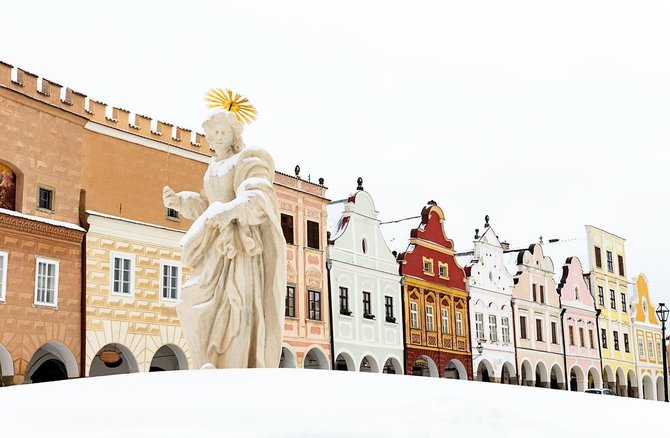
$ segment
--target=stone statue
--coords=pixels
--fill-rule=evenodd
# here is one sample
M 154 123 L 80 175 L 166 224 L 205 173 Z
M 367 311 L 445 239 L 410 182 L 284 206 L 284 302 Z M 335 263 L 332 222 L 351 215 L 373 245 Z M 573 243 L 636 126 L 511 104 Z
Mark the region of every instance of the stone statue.
M 177 309 L 186 341 L 192 351 L 194 364 L 198 368 L 240 368 L 277 367 L 280 362 L 286 287 L 286 244 L 281 228 L 276 194 L 273 187 L 274 161 L 266 151 L 245 147 L 241 137 L 243 126 L 232 113 L 225 110 L 211 112 L 203 124 L 207 140 L 215 153 L 204 176 L 203 189 L 200 193 L 184 191 L 177 194 L 167 185 L 163 191 L 164 205 L 195 221 L 182 240 L 182 263 L 193 268 L 193 276 L 183 285 L 182 298 Z

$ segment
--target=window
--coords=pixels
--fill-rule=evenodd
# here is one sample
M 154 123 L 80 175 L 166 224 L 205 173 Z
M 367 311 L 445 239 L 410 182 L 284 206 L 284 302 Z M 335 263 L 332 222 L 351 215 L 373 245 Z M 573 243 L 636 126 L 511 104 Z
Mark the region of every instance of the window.
M 594 336 L 593 329 L 589 329 L 589 336 L 590 344 L 590 348 L 593 349 L 595 348 L 594 340 Z
M 652 340 L 648 340 L 648 344 L 647 345 L 649 354 L 649 358 L 650 360 L 654 360 L 654 349 Z
M 290 317 L 296 317 L 295 308 L 296 308 L 295 303 L 295 286 L 287 286 L 287 289 L 285 301 L 285 316 Z
M 340 313 L 341 314 L 347 315 L 351 315 L 351 313 L 349 309 L 349 305 L 348 288 L 344 287 L 340 287 L 339 290 Z
M 618 261 L 619 275 L 623 277 L 625 277 L 624 265 L 624 261 L 623 256 L 619 255 L 618 256 Z
M 427 305 L 426 308 L 426 330 L 429 331 L 434 331 L 434 314 L 433 310 L 434 310 L 432 305 Z
M 538 301 L 537 300 L 537 286 L 536 284 L 532 284 L 532 297 L 534 302 Z
M 616 309 L 616 302 L 615 295 L 615 291 L 610 289 L 610 303 L 611 309 Z
M 38 191 L 37 208 L 45 210 L 53 211 L 53 191 L 54 190 L 42 187 L 38 187 Z
M 418 329 L 419 328 L 418 319 L 418 304 L 415 302 L 410 302 L 410 328 L 414 329 Z
M 129 295 L 133 293 L 133 260 L 131 256 L 123 255 L 113 255 L 112 260 L 112 293 Z
M 369 292 L 363 292 L 363 309 L 364 315 L 362 315 L 366 318 L 372 317 L 371 304 L 371 293 Z
M 475 331 L 476 339 L 481 340 L 485 339 L 484 338 L 484 331 L 483 318 L 483 314 L 481 313 L 475 313 Z
M 315 249 L 320 249 L 320 242 L 319 223 L 317 222 L 307 220 L 307 247 Z
M 629 345 L 629 337 L 627 333 L 624 333 L 624 348 L 626 353 L 628 353 L 630 352 Z
M 536 340 L 541 342 L 543 341 L 542 328 L 542 320 L 540 319 L 536 319 Z
M 448 265 L 445 263 L 439 262 L 439 277 L 445 279 L 449 279 L 449 274 Z
M 527 336 L 526 317 L 524 316 L 520 316 L 520 338 L 523 339 L 528 339 Z
M 601 329 L 602 347 L 604 349 L 608 348 L 607 345 L 607 336 L 606 329 L 602 328 L 604 329 Z
M 179 214 L 177 210 L 171 208 L 167 208 L 166 211 L 166 217 L 169 219 L 179 219 Z
M 569 342 L 571 346 L 575 345 L 574 342 L 574 331 L 573 326 L 570 325 L 568 328 L 569 330 Z
M 39 304 L 53 306 L 57 306 L 58 280 L 59 261 L 56 261 L 37 258 L 36 263 L 35 299 L 35 304 Z
M 603 306 L 605 305 L 604 296 L 604 289 L 602 286 L 598 286 L 598 293 L 599 303 L 602 307 Z
M 556 322 L 551 322 L 551 342 L 554 344 L 558 344 L 557 339 L 557 326 Z
M 607 268 L 609 272 L 614 272 L 613 263 L 613 256 L 611 251 L 606 251 L 607 261 Z
M 442 310 L 441 308 L 442 329 L 442 333 L 445 334 L 450 334 L 449 310 L 444 308 Z
M 309 307 L 308 318 L 312 320 L 316 320 L 321 321 L 321 292 L 317 291 L 309 290 L 308 293 L 308 303 Z
M 638 351 L 641 358 L 646 358 L 645 349 L 644 341 L 642 336 L 638 336 Z
M 505 343 L 509 343 L 510 341 L 509 323 L 509 319 L 506 317 L 502 317 L 501 320 L 502 338 L 502 342 Z
M 294 244 L 294 235 L 293 216 L 287 214 L 281 213 L 281 226 L 285 240 L 287 244 Z M 318 234 L 318 223 L 317 225 L 317 236 Z M 317 240 L 318 243 L 318 237 Z
M 602 268 L 601 251 L 602 250 L 598 247 L 595 247 L 595 259 L 596 267 L 598 268 Z
M 162 276 L 161 295 L 162 299 L 167 300 L 178 300 L 179 280 L 179 268 L 177 265 L 163 264 L 162 267 Z
M 423 270 L 424 274 L 430 275 L 434 275 L 433 268 L 433 260 L 429 258 L 423 257 Z
M 389 296 L 385 296 L 385 317 L 387 322 L 390 322 L 395 323 L 396 321 L 395 316 L 394 318 L 393 303 L 393 297 Z
M 539 286 L 540 294 L 540 303 L 545 303 L 544 286 L 545 285 L 541 285 Z
M 5 301 L 6 297 L 7 272 L 8 257 L 8 253 L 0 250 L 0 302 Z
M 585 342 L 584 333 L 584 329 L 585 328 L 581 327 L 579 329 L 580 347 L 584 347 L 586 346 Z
M 622 310 L 623 312 L 627 312 L 626 298 L 626 294 L 625 293 L 621 293 L 621 298 Z
M 456 331 L 457 336 L 463 336 L 463 325 L 462 312 L 458 311 L 456 313 Z
M 495 315 L 489 315 L 489 340 L 492 342 L 497 342 L 497 319 Z
M 617 351 L 619 351 L 619 346 L 618 333 L 617 331 L 613 331 L 613 341 L 614 349 Z
M 660 359 L 658 360 L 662 360 L 662 351 L 661 342 L 659 341 L 658 340 L 656 345 L 657 347 L 657 357 Z

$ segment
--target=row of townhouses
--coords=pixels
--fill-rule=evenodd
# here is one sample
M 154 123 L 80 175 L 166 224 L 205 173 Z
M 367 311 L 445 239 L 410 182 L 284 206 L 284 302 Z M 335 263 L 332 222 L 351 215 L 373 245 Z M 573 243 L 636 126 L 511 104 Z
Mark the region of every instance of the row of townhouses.
M 581 391 L 594 387 L 607 387 L 624 396 L 659 400 L 663 392 L 663 339 L 644 275 L 628 281 L 623 239 L 595 227 L 586 226 L 588 260 L 570 257 L 559 267 L 545 254 L 542 242 L 515 249 L 500 240 L 486 218 L 481 234 L 478 229 L 470 251 L 458 253 L 444 230 L 445 212 L 432 200 L 425 205 L 401 252 L 390 251 L 373 199 L 359 178 L 356 189 L 345 199 L 329 201 L 323 179 L 316 183 L 301 178 L 297 168 L 293 175 L 276 172 L 275 179 L 284 236 L 288 245 L 284 342 L 280 367 L 377 372 L 487 381 Z M 0 374 L 5 385 L 124 373 L 190 369 L 191 359 L 175 310 L 188 270 L 181 266 L 179 242 L 191 223 L 162 205 L 161 190 L 167 184 L 178 190 L 197 190 L 212 154 L 202 134 L 105 104 L 19 68 L 0 62 Z

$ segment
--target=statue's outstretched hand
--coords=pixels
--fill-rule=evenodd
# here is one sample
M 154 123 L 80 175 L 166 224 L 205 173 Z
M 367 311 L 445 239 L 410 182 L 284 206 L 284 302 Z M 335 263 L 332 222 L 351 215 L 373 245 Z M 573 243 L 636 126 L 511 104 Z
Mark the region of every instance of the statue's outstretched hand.
M 181 208 L 181 203 L 182 205 L 181 199 L 178 194 L 174 193 L 176 192 L 168 186 L 163 187 L 163 200 L 165 208 L 170 208 L 179 211 Z

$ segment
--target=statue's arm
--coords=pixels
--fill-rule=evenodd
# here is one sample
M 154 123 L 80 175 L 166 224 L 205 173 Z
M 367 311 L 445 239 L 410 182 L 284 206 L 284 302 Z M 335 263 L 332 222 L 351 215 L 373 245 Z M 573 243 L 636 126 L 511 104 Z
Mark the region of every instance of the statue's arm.
M 209 203 L 204 193 L 200 193 L 189 191 L 184 191 L 176 193 L 171 188 L 166 186 L 163 190 L 163 199 L 165 207 L 173 209 L 177 211 L 183 216 L 189 219 L 194 219 L 201 215 L 206 209 Z

